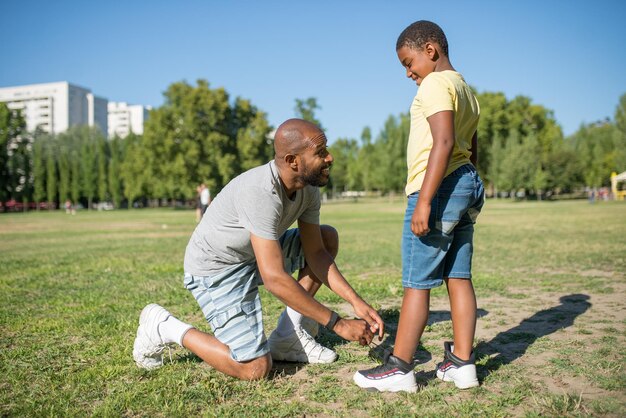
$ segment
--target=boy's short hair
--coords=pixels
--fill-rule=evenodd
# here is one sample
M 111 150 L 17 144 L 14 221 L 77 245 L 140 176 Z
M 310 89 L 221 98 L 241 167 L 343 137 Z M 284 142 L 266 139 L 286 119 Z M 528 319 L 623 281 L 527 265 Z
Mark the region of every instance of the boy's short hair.
M 448 57 L 448 44 L 447 39 L 442 29 L 436 24 L 432 22 L 424 20 L 420 20 L 413 23 L 406 28 L 399 36 L 396 45 L 396 51 L 405 46 L 415 49 L 421 49 L 428 41 L 437 43 L 441 48 L 443 53 Z

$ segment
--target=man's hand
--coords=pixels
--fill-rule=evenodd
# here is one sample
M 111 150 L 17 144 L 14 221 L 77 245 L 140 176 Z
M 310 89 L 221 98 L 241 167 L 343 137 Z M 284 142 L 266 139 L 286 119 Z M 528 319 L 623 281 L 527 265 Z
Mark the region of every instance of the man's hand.
M 378 334 L 379 340 L 381 342 L 384 332 L 384 323 L 377 311 L 364 301 L 360 300 L 355 302 L 353 306 L 356 315 L 367 323 L 369 329 L 372 334 Z
M 363 346 L 368 345 L 371 341 L 374 335 L 366 321 L 361 319 L 345 319 L 341 318 L 334 326 L 333 330 L 336 334 L 345 339 L 351 341 L 358 341 Z

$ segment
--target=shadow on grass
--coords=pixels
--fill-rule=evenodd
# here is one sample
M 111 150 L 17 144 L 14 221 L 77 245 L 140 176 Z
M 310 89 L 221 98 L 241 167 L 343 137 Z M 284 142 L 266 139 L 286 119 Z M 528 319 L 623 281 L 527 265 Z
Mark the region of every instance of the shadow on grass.
M 478 376 L 481 381 L 491 373 L 497 370 L 502 366 L 510 363 L 524 355 L 527 350 L 537 339 L 573 325 L 575 319 L 589 309 L 592 305 L 589 301 L 589 296 L 582 294 L 572 294 L 561 297 L 559 305 L 538 312 L 529 318 L 525 319 L 515 327 L 497 334 L 491 341 L 479 343 L 475 348 L 477 363 L 486 356 L 490 356 L 485 365 L 477 367 Z

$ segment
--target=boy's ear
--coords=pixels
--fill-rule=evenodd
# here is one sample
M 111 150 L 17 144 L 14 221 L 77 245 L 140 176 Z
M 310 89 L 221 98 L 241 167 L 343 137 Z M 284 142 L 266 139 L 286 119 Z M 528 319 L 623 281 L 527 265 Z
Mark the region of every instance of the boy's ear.
M 431 43 L 432 42 L 427 42 L 424 47 L 424 50 L 427 54 L 431 60 L 435 61 L 439 58 L 439 54 L 435 44 Z

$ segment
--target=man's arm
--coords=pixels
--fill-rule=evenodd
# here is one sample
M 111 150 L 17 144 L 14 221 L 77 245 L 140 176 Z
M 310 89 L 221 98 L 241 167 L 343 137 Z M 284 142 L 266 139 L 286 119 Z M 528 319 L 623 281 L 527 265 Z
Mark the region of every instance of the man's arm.
M 284 269 L 282 252 L 278 241 L 263 239 L 251 233 L 251 241 L 257 262 L 258 267 L 266 289 L 288 306 L 321 324 L 326 324 L 331 320 L 332 311 L 321 304 L 308 294 Z M 357 341 L 364 345 L 371 341 L 372 335 L 367 326 L 352 320 L 340 319 L 335 325 L 333 329 L 338 335 L 348 340 Z
M 300 232 L 300 236 L 306 260 L 314 275 L 335 293 L 352 305 L 357 316 L 366 321 L 369 326 L 372 333 L 378 333 L 381 340 L 384 332 L 384 323 L 376 311 L 359 296 L 340 272 L 333 259 L 324 246 L 319 225 L 309 223 L 299 220 L 298 225 Z

